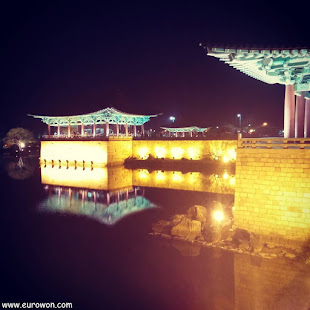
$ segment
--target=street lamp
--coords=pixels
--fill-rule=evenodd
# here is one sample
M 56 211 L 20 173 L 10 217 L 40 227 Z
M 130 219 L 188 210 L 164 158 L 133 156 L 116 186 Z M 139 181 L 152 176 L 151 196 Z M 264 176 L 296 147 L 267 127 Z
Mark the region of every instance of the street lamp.
M 169 120 L 170 119 L 173 123 L 175 121 L 175 117 L 174 116 L 170 116 Z
M 241 131 L 241 121 L 242 117 L 241 114 L 237 114 L 237 116 L 239 120 L 239 125 Z

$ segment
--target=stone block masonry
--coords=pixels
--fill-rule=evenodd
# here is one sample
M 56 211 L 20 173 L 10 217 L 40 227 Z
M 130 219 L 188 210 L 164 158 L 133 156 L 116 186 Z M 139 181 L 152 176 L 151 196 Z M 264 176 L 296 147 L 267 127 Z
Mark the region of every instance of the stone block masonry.
M 276 149 L 238 148 L 237 152 L 236 169 L 235 196 L 235 226 L 256 233 L 276 238 L 280 240 L 294 240 L 302 243 L 310 239 L 310 149 Z

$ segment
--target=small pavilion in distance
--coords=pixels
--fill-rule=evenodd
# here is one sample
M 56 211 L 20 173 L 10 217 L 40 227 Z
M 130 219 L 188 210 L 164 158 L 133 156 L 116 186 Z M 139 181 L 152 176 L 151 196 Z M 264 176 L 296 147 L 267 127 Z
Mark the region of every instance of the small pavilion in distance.
M 280 49 L 274 48 L 270 49 L 242 48 L 232 48 L 214 47 L 204 46 L 207 50 L 207 55 L 218 58 L 234 68 L 254 78 L 269 84 L 280 84 L 285 85 L 284 122 L 284 138 L 310 138 L 310 48 L 292 48 Z
M 167 132 L 169 137 L 171 137 L 173 134 L 176 138 L 177 137 L 180 135 L 180 137 L 185 137 L 186 133 L 189 137 L 194 137 L 192 136 L 198 133 L 207 132 L 209 128 L 204 128 L 193 126 L 189 127 L 179 127 L 175 128 L 169 127 L 160 127 Z
M 137 136 L 137 126 L 141 126 L 141 135 L 144 135 L 144 124 L 149 121 L 151 117 L 155 117 L 159 115 L 141 115 L 122 112 L 112 107 L 103 109 L 96 112 L 81 115 L 67 116 L 43 116 L 28 114 L 28 116 L 41 119 L 43 123 L 47 124 L 48 128 L 48 138 L 62 138 L 85 137 L 98 137 L 121 136 L 119 135 L 128 136 Z M 52 134 L 52 127 L 57 129 Z

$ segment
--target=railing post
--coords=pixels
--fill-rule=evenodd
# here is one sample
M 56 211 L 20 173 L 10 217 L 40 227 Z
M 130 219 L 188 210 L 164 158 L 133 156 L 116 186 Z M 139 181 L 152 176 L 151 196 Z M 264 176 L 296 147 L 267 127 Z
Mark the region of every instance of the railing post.
M 238 133 L 237 143 L 237 147 L 240 148 L 242 147 L 242 139 L 241 141 L 242 137 L 242 133 Z

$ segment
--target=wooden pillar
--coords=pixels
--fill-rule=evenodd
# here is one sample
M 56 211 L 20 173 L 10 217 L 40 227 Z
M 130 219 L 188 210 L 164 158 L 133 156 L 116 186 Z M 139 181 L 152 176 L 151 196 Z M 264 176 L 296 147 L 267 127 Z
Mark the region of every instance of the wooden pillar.
M 193 132 L 190 132 L 190 137 L 194 136 L 193 135 Z
M 84 123 L 82 123 L 81 126 L 81 136 L 84 136 L 85 134 L 85 130 Z
M 183 131 L 182 136 L 185 137 L 185 132 L 184 133 Z
M 178 137 L 178 132 L 175 132 L 175 136 Z
M 48 137 L 52 136 L 51 135 L 51 128 L 49 124 L 48 125 Z
M 310 98 L 307 98 L 305 101 L 305 112 L 304 129 L 304 138 L 310 138 Z
M 60 125 L 58 123 L 57 130 L 57 134 L 59 138 L 60 135 Z
M 68 127 L 68 137 L 71 137 L 71 125 L 69 122 Z
M 304 137 L 304 133 L 305 107 L 305 102 L 304 91 L 303 93 L 302 91 L 301 96 L 296 96 L 296 101 L 295 120 L 295 138 L 302 138 Z
M 133 127 L 134 125 L 134 135 L 136 138 L 137 132 L 136 125 L 134 123 Z
M 109 135 L 109 124 L 110 123 L 106 122 L 106 137 L 110 136 Z
M 142 135 L 144 136 L 145 135 L 144 124 L 142 124 L 141 127 Z
M 285 90 L 284 114 L 284 138 L 292 138 L 294 137 L 295 111 L 295 98 L 293 85 L 286 85 Z
M 93 137 L 96 137 L 96 125 L 97 124 L 93 123 Z
M 119 136 L 119 125 L 117 122 L 116 127 L 116 135 Z
M 125 126 L 125 135 L 128 136 L 128 123 L 126 123 Z

